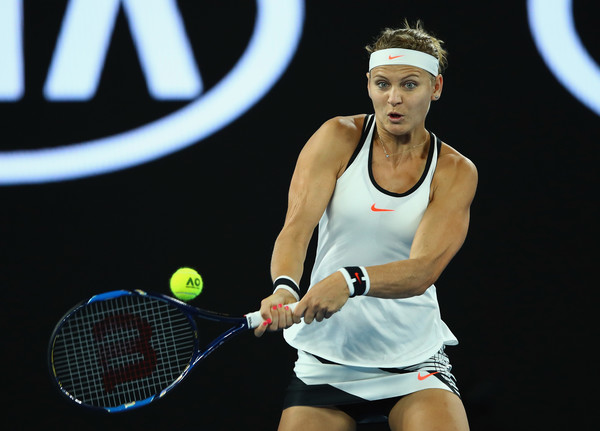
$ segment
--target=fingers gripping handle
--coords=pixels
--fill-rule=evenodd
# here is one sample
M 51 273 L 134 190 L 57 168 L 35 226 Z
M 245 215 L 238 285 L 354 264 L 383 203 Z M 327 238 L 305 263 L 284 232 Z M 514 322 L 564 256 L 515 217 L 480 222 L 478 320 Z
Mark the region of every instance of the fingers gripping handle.
M 245 315 L 246 318 L 248 323 L 248 328 L 253 329 L 261 325 L 264 321 L 264 320 L 261 315 L 260 311 L 256 311 Z M 293 312 L 298 303 L 299 302 L 296 302 L 291 304 L 287 304 L 291 311 Z

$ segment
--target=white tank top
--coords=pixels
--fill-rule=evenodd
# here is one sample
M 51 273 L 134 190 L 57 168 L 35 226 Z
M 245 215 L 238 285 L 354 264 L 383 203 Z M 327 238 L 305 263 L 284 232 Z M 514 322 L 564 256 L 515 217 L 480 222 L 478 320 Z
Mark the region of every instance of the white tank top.
M 418 182 L 407 192 L 399 194 L 386 191 L 375 182 L 372 171 L 372 143 L 375 127 L 373 115 L 365 117 L 365 127 L 356 151 L 344 173 L 337 181 L 332 198 L 319 223 L 317 253 L 311 276 L 311 286 L 345 266 L 372 266 L 408 258 L 415 233 L 429 202 L 430 187 L 436 166 L 440 143 L 433 133 L 425 170 Z M 385 299 L 366 296 L 350 298 L 341 310 L 328 319 L 308 325 L 302 322 L 285 330 L 284 337 L 291 346 L 337 363 L 355 366 L 382 367 L 402 367 L 418 363 L 432 356 L 444 344 L 453 345 L 459 342 L 441 319 L 435 288 L 432 284 L 423 295 L 402 299 Z

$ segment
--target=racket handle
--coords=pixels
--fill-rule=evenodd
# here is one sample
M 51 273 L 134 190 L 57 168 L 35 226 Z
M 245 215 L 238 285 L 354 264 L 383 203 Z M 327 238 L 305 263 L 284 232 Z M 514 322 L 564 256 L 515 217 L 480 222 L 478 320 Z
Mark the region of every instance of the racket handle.
M 246 318 L 248 322 L 248 328 L 253 329 L 263 324 L 264 320 L 261 315 L 260 311 L 256 311 L 245 315 Z M 291 309 L 292 313 L 299 302 L 294 302 L 296 303 L 287 304 L 287 306 Z

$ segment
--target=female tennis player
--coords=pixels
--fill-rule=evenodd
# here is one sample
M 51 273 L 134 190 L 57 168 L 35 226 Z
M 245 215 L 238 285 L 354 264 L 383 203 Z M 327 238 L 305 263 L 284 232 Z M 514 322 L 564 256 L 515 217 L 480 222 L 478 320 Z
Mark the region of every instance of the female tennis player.
M 477 172 L 473 163 L 424 127 L 431 102 L 440 99 L 447 54 L 440 41 L 425 31 L 420 24 L 384 30 L 368 49 L 370 56 L 366 87 L 373 104 L 374 114 L 337 117 L 325 122 L 308 141 L 299 156 L 290 186 L 288 210 L 283 228 L 274 245 L 271 267 L 275 292 L 261 302 L 262 317 L 271 321 L 254 332 L 259 337 L 267 330 L 285 329 L 283 338 L 299 352 L 292 380 L 287 390 L 279 430 L 354 430 L 357 423 L 387 419 L 391 430 L 468 430 L 468 422 L 444 346 L 457 344 L 457 339 L 441 319 L 434 283 L 465 241 L 469 222 L 470 206 L 476 192 Z M 308 290 L 303 296 L 299 286 L 309 241 L 318 223 L 317 253 Z M 293 314 L 285 305 L 300 300 Z

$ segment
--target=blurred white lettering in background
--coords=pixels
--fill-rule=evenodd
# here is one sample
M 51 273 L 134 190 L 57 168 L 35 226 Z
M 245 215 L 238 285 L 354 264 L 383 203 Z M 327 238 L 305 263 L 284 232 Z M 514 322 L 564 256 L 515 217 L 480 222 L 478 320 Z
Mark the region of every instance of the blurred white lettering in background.
M 231 100 L 235 100 L 236 114 L 240 115 L 259 101 L 282 75 L 294 54 L 301 36 L 304 13 L 303 0 L 256 0 L 257 12 L 253 33 L 245 51 L 231 71 L 211 89 L 204 93 L 202 81 L 176 0 L 69 0 L 44 86 L 44 96 L 49 101 L 87 101 L 95 95 L 119 8 L 123 7 L 150 95 L 157 100 L 190 100 L 189 104 L 175 112 L 138 128 L 115 135 L 50 148 L 40 141 L 37 149 L 0 151 L 0 185 L 28 184 L 67 180 L 116 171 L 154 160 L 194 144 L 226 126 L 231 120 Z M 25 86 L 23 31 L 23 0 L 0 0 L 0 103 L 16 103 L 23 97 Z

